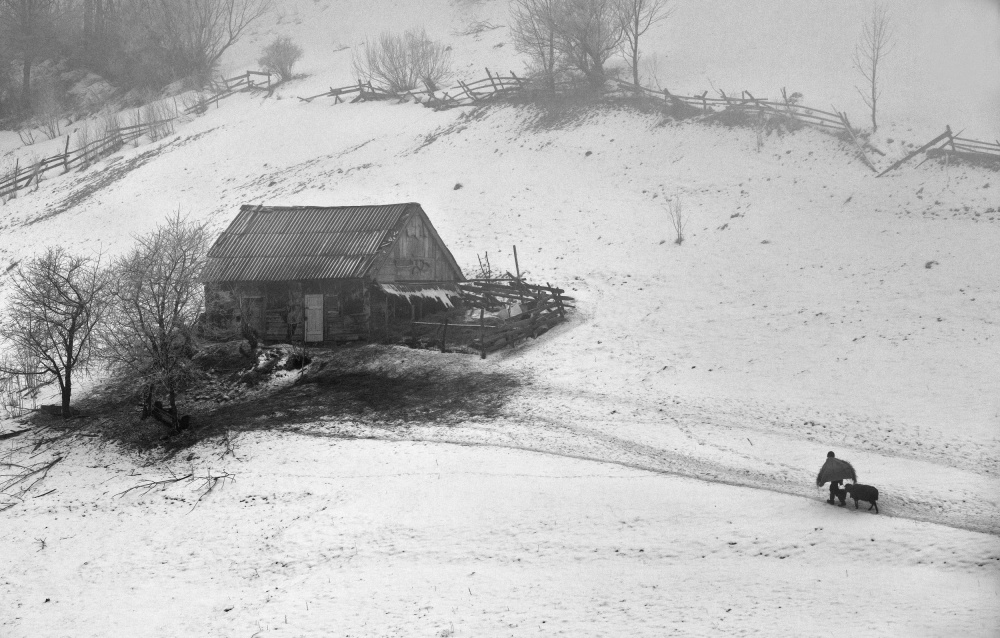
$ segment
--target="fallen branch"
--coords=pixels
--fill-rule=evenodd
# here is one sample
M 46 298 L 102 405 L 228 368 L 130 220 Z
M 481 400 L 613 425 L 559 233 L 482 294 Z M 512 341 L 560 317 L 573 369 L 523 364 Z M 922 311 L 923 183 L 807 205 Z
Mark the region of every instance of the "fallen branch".
M 20 469 L 21 471 L 10 476 L 7 480 L 0 484 L 0 494 L 7 496 L 14 497 L 23 500 L 23 495 L 29 491 L 36 485 L 47 477 L 48 472 L 58 463 L 63 460 L 63 456 L 57 456 L 51 461 L 33 466 L 24 466 L 12 463 L 1 463 L 3 465 Z M 18 494 L 9 493 L 8 491 L 18 486 Z M 24 484 L 34 477 L 34 481 L 27 485 Z
M 115 495 L 117 497 L 121 497 L 134 490 L 144 490 L 143 495 L 158 487 L 176 483 L 193 478 L 193 473 L 188 474 L 180 477 L 175 477 L 167 479 L 157 480 L 149 480 L 127 489 Z
M 197 506 L 200 501 L 211 493 L 220 482 L 224 485 L 227 480 L 231 482 L 235 482 L 235 477 L 232 473 L 224 472 L 219 475 L 213 475 L 209 469 L 208 475 L 201 479 L 203 482 L 199 489 L 203 490 L 202 492 L 192 507 L 192 511 Z
M 0 440 L 4 440 L 15 437 L 26 432 L 30 432 L 30 427 L 25 429 L 19 430 L 11 432 L 0 434 Z

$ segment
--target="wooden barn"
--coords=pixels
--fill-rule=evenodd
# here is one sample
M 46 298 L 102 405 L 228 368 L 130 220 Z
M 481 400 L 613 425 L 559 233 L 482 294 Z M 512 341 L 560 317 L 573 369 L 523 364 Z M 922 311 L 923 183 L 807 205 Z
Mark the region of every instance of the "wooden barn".
M 387 335 L 394 318 L 409 322 L 423 307 L 449 308 L 458 294 L 457 283 L 464 280 L 461 269 L 418 203 L 403 203 L 386 205 L 325 207 L 245 205 L 209 251 L 203 277 L 208 318 L 214 325 L 253 329 L 263 341 L 329 343 L 358 339 L 377 339 Z

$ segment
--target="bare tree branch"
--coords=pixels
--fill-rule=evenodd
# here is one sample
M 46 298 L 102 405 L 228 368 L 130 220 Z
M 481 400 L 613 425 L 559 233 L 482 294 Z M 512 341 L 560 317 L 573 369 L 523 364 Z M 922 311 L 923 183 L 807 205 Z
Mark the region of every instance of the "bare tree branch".
M 640 39 L 653 25 L 666 20 L 674 13 L 674 7 L 669 4 L 669 0 L 618 0 L 617 12 L 623 35 L 622 52 L 628 63 L 633 77 L 633 83 L 638 86 L 640 82 L 639 74 L 640 46 Z
M 48 378 L 58 383 L 62 396 L 62 412 L 64 417 L 69 417 L 74 373 L 87 367 L 93 354 L 95 329 L 102 316 L 106 303 L 107 278 L 100 265 L 101 258 L 73 255 L 60 248 L 50 248 L 17 269 L 11 280 L 12 289 L 3 321 L 0 325 L 0 336 L 13 354 L 0 362 L 0 384 L 6 391 L 12 384 L 18 387 L 36 385 Z M 11 377 L 32 377 L 28 383 L 14 383 Z
M 869 110 L 873 127 L 873 131 L 877 131 L 877 112 L 882 90 L 881 84 L 882 80 L 881 69 L 884 59 L 892 50 L 894 46 L 891 21 L 887 9 L 876 2 L 853 52 L 853 64 L 864 80 L 863 87 L 855 87 Z

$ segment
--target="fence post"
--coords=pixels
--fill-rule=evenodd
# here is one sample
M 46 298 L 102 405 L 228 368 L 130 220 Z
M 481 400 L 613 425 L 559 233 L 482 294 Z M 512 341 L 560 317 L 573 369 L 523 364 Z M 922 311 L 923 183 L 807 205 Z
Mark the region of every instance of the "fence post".
M 69 163 L 68 165 L 69 157 L 69 147 L 71 135 L 68 134 L 65 148 L 63 156 L 64 173 L 69 171 Z
M 562 300 L 560 294 L 555 292 L 550 283 L 546 282 L 547 286 L 549 287 L 549 291 L 553 296 L 557 302 L 559 312 L 561 317 L 565 317 L 565 314 Z
M 481 307 L 480 318 L 480 336 L 481 356 L 481 360 L 486 358 L 485 330 L 484 308 Z
M 449 321 L 448 317 L 445 317 L 443 327 L 441 348 L 441 352 L 444 353 L 446 352 L 446 341 L 448 325 Z

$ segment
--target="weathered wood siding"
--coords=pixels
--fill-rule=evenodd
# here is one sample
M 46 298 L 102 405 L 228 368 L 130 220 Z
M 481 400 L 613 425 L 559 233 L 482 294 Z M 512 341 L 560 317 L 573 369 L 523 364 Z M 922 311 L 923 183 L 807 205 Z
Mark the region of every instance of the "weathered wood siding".
M 228 320 L 238 327 L 241 315 L 246 315 L 248 323 L 256 329 L 263 339 L 270 342 L 289 341 L 302 341 L 305 333 L 304 295 L 323 295 L 323 341 L 333 341 L 355 339 L 367 331 L 367 313 L 364 283 L 360 280 L 313 280 L 281 282 L 241 282 L 206 286 L 206 298 L 210 315 L 215 321 Z
M 376 279 L 380 282 L 387 283 L 413 281 L 456 281 L 457 277 L 449 263 L 445 259 L 440 246 L 428 228 L 422 215 L 413 215 L 407 223 L 389 254 L 376 274 Z

